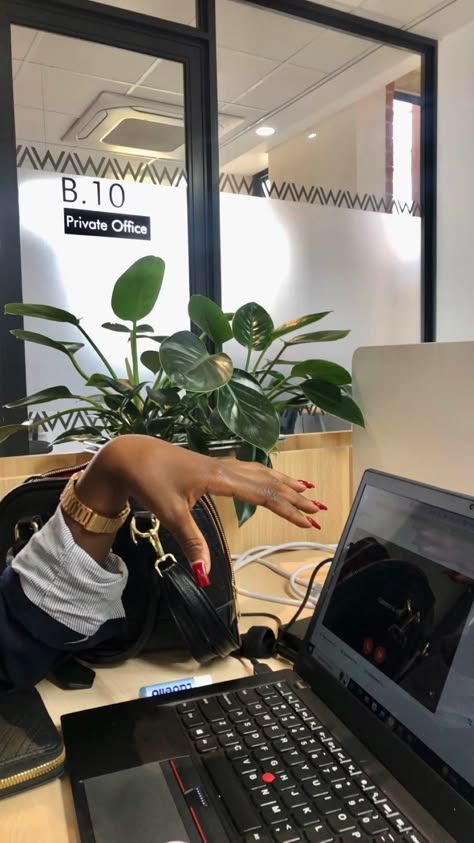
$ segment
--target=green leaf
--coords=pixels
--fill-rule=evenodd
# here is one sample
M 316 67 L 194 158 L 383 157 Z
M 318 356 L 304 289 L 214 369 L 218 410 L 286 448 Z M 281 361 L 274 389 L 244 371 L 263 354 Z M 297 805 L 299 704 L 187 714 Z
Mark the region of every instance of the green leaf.
M 150 400 L 154 403 L 161 407 L 174 407 L 181 403 L 181 401 L 178 388 L 165 388 L 158 390 L 154 390 L 147 386 L 147 393 Z
M 65 431 L 57 436 L 54 441 L 57 444 L 72 441 L 86 441 L 97 440 L 103 434 L 104 428 L 88 426 L 77 427 L 72 428 Z
M 140 359 L 143 365 L 150 371 L 155 374 L 161 369 L 161 365 L 160 354 L 158 351 L 150 350 L 146 350 L 141 354 Z
M 210 355 L 202 341 L 189 331 L 182 331 L 174 334 L 162 343 L 160 351 L 161 364 L 167 376 L 179 386 L 191 392 L 211 392 L 224 386 L 229 380 L 233 371 L 232 362 L 228 356 L 222 353 Z
M 141 324 L 136 327 L 136 331 L 142 333 L 153 333 L 154 329 L 151 325 L 145 324 Z
M 160 344 L 169 338 L 167 335 L 160 335 L 150 336 L 146 335 L 145 338 L 153 341 Z M 137 337 L 140 336 L 137 333 Z
M 333 362 L 321 359 L 314 359 L 295 364 L 291 373 L 291 377 L 308 377 L 324 381 L 338 385 L 343 385 L 351 383 L 351 374 L 343 367 Z
M 64 399 L 78 398 L 79 396 L 72 394 L 66 386 L 61 385 L 54 387 L 46 388 L 38 392 L 9 403 L 4 405 L 7 409 L 35 404 L 46 403 L 46 402 Z
M 0 426 L 0 444 L 6 441 L 13 435 L 18 432 L 27 430 L 29 426 L 28 422 L 21 424 L 12 424 Z
M 106 406 L 113 411 L 117 411 L 121 408 L 123 399 L 120 394 L 113 395 L 108 394 L 101 396 L 101 399 Z
M 314 313 L 285 322 L 274 330 L 272 336 L 272 341 L 282 336 L 295 330 L 298 330 L 306 326 L 322 319 L 331 313 L 333 311 L 328 311 L 324 312 Z
M 85 344 L 54 340 L 47 336 L 34 332 L 19 329 L 15 329 L 9 332 L 18 339 L 46 346 L 71 356 L 84 347 Z
M 241 372 L 234 372 L 233 376 L 227 385 L 217 392 L 217 409 L 223 421 L 232 432 L 244 440 L 268 453 L 274 447 L 279 435 L 279 421 L 278 416 L 271 403 L 254 382 Z
M 214 343 L 221 344 L 231 339 L 233 335 L 229 320 L 218 305 L 210 299 L 202 295 L 192 295 L 188 305 L 188 313 L 192 322 L 198 326 Z
M 110 331 L 124 333 L 130 333 L 130 329 L 125 325 L 118 323 L 107 322 L 102 324 L 102 328 L 106 329 Z
M 271 340 L 273 329 L 273 322 L 267 311 L 255 302 L 251 302 L 244 305 L 237 310 L 233 319 L 233 329 L 234 337 L 238 343 L 248 349 L 260 350 L 266 347 Z
M 190 449 L 198 453 L 204 454 L 208 454 L 209 439 L 202 431 L 199 427 L 191 427 L 186 430 L 187 441 Z
M 348 330 L 330 330 L 326 331 L 322 331 L 304 334 L 293 337 L 284 342 L 287 346 L 291 345 L 314 342 L 321 342 L 334 341 L 345 337 L 351 332 Z
M 147 256 L 137 260 L 121 275 L 115 284 L 112 295 L 112 309 L 116 316 L 123 320 L 135 322 L 141 319 L 153 310 L 162 286 L 165 268 L 165 263 L 161 258 L 153 256 Z
M 360 409 L 355 402 L 336 385 L 331 383 L 327 383 L 321 380 L 311 379 L 301 384 L 301 388 L 305 396 L 317 407 L 340 418 L 363 427 L 364 425 L 364 419 Z
M 94 387 L 101 389 L 109 388 L 121 394 L 125 394 L 129 391 L 129 387 L 126 386 L 119 381 L 101 373 L 96 373 L 89 378 L 86 384 L 87 386 Z
M 75 316 L 67 311 L 54 307 L 38 304 L 11 303 L 5 305 L 4 312 L 7 315 L 25 316 L 72 324 L 78 326 L 80 320 Z

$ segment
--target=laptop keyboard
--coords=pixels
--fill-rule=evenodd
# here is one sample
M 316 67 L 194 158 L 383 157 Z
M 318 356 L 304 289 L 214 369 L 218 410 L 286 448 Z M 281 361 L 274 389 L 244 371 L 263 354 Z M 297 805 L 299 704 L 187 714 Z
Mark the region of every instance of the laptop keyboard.
M 178 704 L 177 710 L 242 840 L 246 843 L 377 843 L 426 843 L 425 838 L 417 831 L 389 797 L 371 780 L 345 750 L 343 746 L 313 714 L 295 692 L 284 681 Z

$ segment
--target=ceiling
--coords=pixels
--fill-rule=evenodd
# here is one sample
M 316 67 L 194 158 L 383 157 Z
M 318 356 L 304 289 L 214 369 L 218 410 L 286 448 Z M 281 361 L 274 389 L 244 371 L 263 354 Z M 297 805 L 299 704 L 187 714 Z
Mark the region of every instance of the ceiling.
M 242 171 L 255 173 L 268 149 L 314 122 L 328 107 L 338 105 L 338 89 L 346 97 L 352 90 L 354 99 L 369 84 L 383 84 L 413 69 L 406 64 L 408 54 L 336 31 L 231 0 L 216 0 L 219 113 L 235 118 L 221 131 L 222 163 L 230 170 L 234 165 Z M 75 141 L 63 139 L 73 124 L 103 92 L 180 106 L 183 101 L 182 69 L 179 64 L 110 47 L 16 27 L 12 31 L 14 89 L 17 141 L 60 148 L 73 145 Z M 445 34 L 456 27 L 455 9 L 465 5 L 464 0 L 342 0 L 325 5 L 427 34 Z M 101 0 L 109 4 L 194 25 L 194 0 Z M 277 129 L 275 135 L 263 143 L 254 133 L 258 124 L 269 123 Z M 94 139 L 87 148 L 104 152 L 104 147 Z M 469 0 L 473 18 L 474 3 Z

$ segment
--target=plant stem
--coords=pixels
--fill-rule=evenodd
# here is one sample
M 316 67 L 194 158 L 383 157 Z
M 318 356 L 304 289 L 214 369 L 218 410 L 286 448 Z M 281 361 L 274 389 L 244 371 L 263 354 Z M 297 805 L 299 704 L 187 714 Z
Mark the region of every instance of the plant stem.
M 69 354 L 68 356 L 76 370 L 84 380 L 86 384 L 89 379 L 89 377 L 84 371 L 75 358 L 74 354 Z
M 273 359 L 274 360 L 270 360 L 263 370 L 259 380 L 260 384 L 261 384 L 268 370 L 269 370 L 276 364 L 278 360 L 284 352 L 286 348 L 287 344 L 283 342 L 281 349 Z
M 252 349 L 253 348 L 249 347 L 247 352 L 247 356 L 245 364 L 245 371 L 249 372 L 249 365 L 251 357 L 252 351 Z
M 137 324 L 135 320 L 132 326 L 132 330 L 130 335 L 130 339 L 133 371 L 132 370 L 133 378 L 133 385 L 138 385 L 139 381 L 138 360 L 136 329 Z
M 106 367 L 112 377 L 117 380 L 118 377 L 114 370 L 96 344 L 82 326 L 79 324 L 78 326 L 79 330 L 95 351 Z
M 261 353 L 258 357 L 254 366 L 251 373 L 255 373 L 257 371 L 259 364 L 269 347 L 268 344 L 261 352 Z

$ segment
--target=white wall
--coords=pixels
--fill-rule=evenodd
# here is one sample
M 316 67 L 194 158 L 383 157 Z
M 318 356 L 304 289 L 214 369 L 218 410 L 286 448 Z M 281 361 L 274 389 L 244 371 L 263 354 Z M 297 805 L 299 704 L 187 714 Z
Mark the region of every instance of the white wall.
M 474 78 L 474 21 L 468 25 L 446 37 L 439 45 L 439 90 L 438 151 L 438 261 L 437 338 L 441 341 L 474 339 L 474 158 L 473 150 L 474 124 L 473 92 Z

